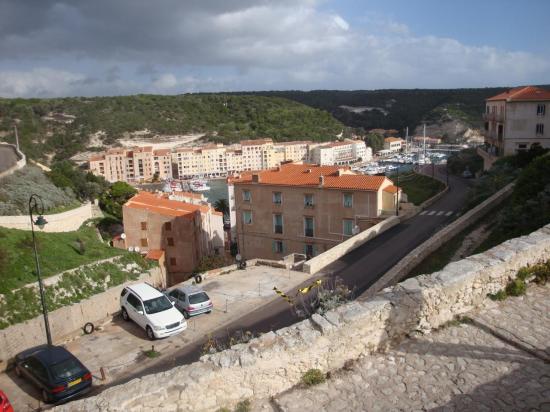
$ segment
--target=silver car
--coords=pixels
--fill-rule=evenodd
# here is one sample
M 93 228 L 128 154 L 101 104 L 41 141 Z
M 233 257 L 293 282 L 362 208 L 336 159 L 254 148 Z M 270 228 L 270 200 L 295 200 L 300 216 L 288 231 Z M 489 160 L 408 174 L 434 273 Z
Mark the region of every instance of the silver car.
M 192 316 L 204 313 L 209 313 L 213 310 L 213 305 L 208 295 L 200 288 L 193 286 L 184 285 L 173 289 L 167 292 L 167 295 L 170 300 L 175 303 L 175 307 L 181 311 L 186 319 Z

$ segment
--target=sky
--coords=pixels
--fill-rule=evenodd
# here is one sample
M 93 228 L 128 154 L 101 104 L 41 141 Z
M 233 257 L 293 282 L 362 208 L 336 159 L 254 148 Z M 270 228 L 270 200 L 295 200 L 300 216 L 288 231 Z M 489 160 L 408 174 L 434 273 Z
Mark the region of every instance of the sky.
M 0 0 L 0 97 L 41 97 L 123 95 L 141 93 L 174 94 L 197 92 L 276 90 L 487 87 L 550 83 L 550 0 L 247 0 Z

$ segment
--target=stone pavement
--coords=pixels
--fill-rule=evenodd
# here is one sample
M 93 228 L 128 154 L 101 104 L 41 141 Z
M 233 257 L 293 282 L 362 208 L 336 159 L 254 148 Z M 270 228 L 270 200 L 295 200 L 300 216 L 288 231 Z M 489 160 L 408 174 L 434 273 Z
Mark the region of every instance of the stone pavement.
M 327 382 L 310 388 L 297 387 L 268 400 L 255 401 L 253 411 L 404 411 L 417 410 L 452 411 L 533 410 L 550 411 L 550 285 L 542 286 L 530 285 L 525 297 L 509 298 L 502 302 L 492 302 L 480 311 L 469 313 L 462 323 L 452 323 L 430 334 L 410 338 L 383 353 L 369 355 L 347 364 L 343 369 L 331 374 Z

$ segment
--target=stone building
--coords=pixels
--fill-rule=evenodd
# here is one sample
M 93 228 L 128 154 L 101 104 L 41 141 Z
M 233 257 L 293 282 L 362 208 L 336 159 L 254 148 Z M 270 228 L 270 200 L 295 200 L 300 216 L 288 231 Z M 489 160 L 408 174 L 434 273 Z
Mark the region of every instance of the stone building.
M 361 231 L 377 223 L 385 216 L 394 214 L 398 190 L 389 179 L 383 176 L 372 176 L 356 174 L 347 167 L 327 166 L 288 163 L 270 170 L 255 172 L 245 172 L 228 178 L 228 185 L 232 239 L 238 243 L 240 252 L 245 258 L 262 258 L 279 259 L 283 256 L 292 253 L 301 253 L 311 256 L 321 253 Z
M 123 219 L 126 247 L 146 253 L 156 250 L 164 251 L 166 268 L 169 278 L 169 285 L 186 279 L 198 264 L 203 256 L 223 253 L 224 247 L 223 214 L 214 210 L 208 203 L 198 204 L 193 204 L 181 201 L 168 199 L 165 195 L 140 192 L 130 199 L 123 207 Z

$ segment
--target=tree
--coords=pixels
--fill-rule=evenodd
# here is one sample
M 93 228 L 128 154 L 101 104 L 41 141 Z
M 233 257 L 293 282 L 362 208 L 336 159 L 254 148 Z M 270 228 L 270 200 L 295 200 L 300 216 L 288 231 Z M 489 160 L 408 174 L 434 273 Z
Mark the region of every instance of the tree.
M 365 138 L 366 144 L 372 148 L 373 152 L 377 152 L 383 149 L 384 149 L 384 138 L 382 135 L 375 133 L 369 133 Z
M 104 192 L 100 199 L 100 207 L 106 212 L 120 220 L 122 220 L 122 207 L 131 197 L 137 193 L 137 190 L 127 183 L 118 181 L 113 184 L 108 191 Z
M 225 215 L 223 216 L 228 216 L 229 214 L 229 207 L 227 199 L 223 198 L 219 199 L 214 203 L 214 209 L 219 212 L 221 212 Z

